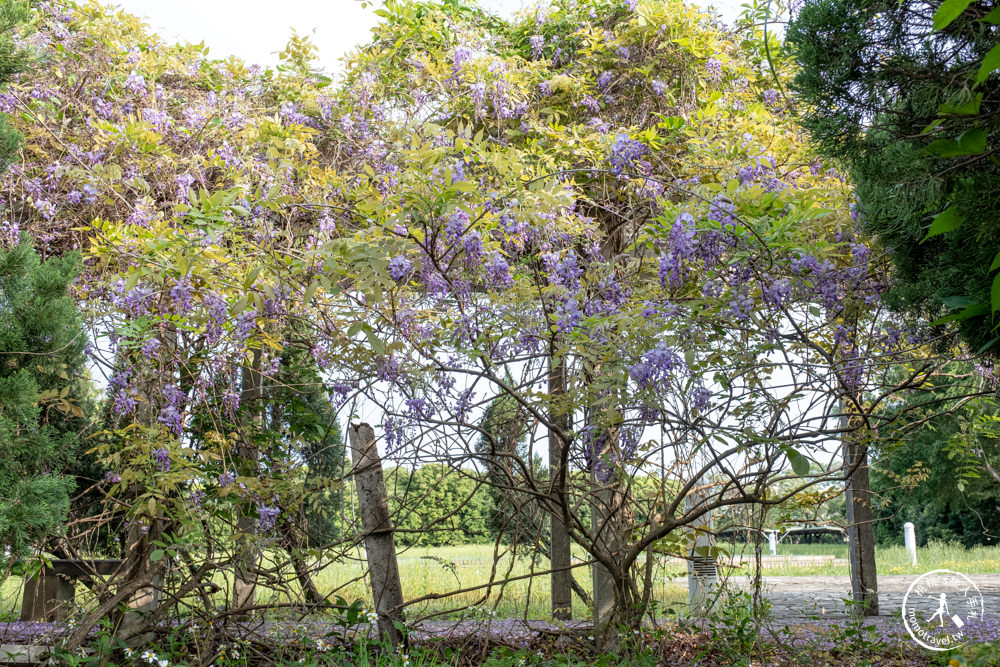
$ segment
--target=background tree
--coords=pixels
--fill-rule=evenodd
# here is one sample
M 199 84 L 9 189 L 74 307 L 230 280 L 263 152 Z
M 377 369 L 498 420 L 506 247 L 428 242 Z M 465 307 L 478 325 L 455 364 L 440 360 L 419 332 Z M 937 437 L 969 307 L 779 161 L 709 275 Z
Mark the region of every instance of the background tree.
M 86 342 L 79 314 L 67 288 L 77 275 L 77 258 L 71 255 L 42 261 L 25 236 L 17 246 L 0 249 L 0 540 L 5 548 L 4 555 L 23 557 L 43 539 L 58 532 L 65 520 L 75 480 L 65 472 L 83 446 L 84 412 L 80 404 L 79 378 L 85 376 L 83 352 Z
M 455 470 L 447 464 L 428 463 L 411 470 L 404 468 L 393 468 L 387 475 L 391 511 L 397 518 L 397 541 L 402 545 L 441 546 L 486 542 L 489 538 L 488 518 L 489 510 L 486 488 L 476 472 L 470 468 L 455 474 Z
M 42 262 L 26 235 L 20 235 L 16 221 L 0 230 L 0 540 L 6 548 L 5 556 L 21 557 L 44 538 L 57 533 L 65 519 L 75 485 L 72 476 L 63 473 L 75 464 L 84 447 L 81 437 L 87 400 L 83 350 L 86 343 L 78 311 L 67 289 L 77 274 L 78 258 L 74 255 Z M 14 37 L 29 19 L 28 3 L 5 0 L 0 3 L 0 89 L 27 67 L 29 54 L 16 45 Z M 6 114 L 0 114 L 0 172 L 16 161 L 21 134 L 9 125 Z M 17 214 L 9 209 L 2 214 L 16 220 Z
M 929 400 L 945 400 L 957 391 L 955 385 L 965 377 L 977 377 L 987 369 L 976 370 L 971 363 L 955 363 L 928 382 L 928 395 L 906 397 L 910 415 L 906 421 L 916 426 L 894 438 L 891 434 L 877 442 L 873 457 L 872 484 L 876 514 L 876 535 L 881 543 L 900 544 L 904 522 L 914 522 L 919 544 L 925 544 L 929 540 L 962 542 L 965 546 L 995 544 L 1000 536 L 1000 479 L 994 476 L 1000 462 L 1000 406 L 994 397 L 983 397 L 964 403 L 951 413 L 935 414 L 933 405 L 923 405 Z
M 476 448 L 481 454 L 486 476 L 489 482 L 485 489 L 488 500 L 488 524 L 491 534 L 498 536 L 506 543 L 543 551 L 548 551 L 548 542 L 546 514 L 531 495 L 522 491 L 525 481 L 516 464 L 531 458 L 527 451 L 527 416 L 511 397 L 499 397 L 492 402 L 484 412 L 480 426 L 482 432 Z M 538 459 L 531 464 L 539 469 L 542 463 Z
M 895 268 L 886 302 L 895 307 L 933 320 L 951 311 L 963 338 L 974 349 L 998 350 L 993 312 L 1000 306 L 1000 284 L 996 274 L 1000 245 L 1000 165 L 994 146 L 1000 121 L 1000 94 L 997 76 L 982 61 L 1000 41 L 999 19 L 989 4 L 874 0 L 817 0 L 806 3 L 787 31 L 787 44 L 792 48 L 800 68 L 791 85 L 800 100 L 797 110 L 823 156 L 848 172 L 853 185 L 862 228 L 874 234 L 892 258 Z
M 25 69 L 28 63 L 29 54 L 17 46 L 14 39 L 15 33 L 24 26 L 29 16 L 28 3 L 16 0 L 1 0 L 0 5 L 0 89 L 4 88 L 14 76 Z M 6 114 L 0 114 L 0 173 L 4 172 L 17 158 L 17 150 L 23 135 L 8 124 Z
M 332 406 L 315 360 L 305 349 L 290 347 L 281 358 L 279 370 L 272 384 L 265 392 L 269 417 L 267 427 L 271 433 L 286 441 L 288 447 L 281 450 L 294 452 L 303 459 L 306 468 L 302 504 L 307 546 L 314 548 L 330 545 L 340 537 L 342 520 L 340 514 L 343 504 L 343 479 L 345 471 L 345 445 L 336 409 Z

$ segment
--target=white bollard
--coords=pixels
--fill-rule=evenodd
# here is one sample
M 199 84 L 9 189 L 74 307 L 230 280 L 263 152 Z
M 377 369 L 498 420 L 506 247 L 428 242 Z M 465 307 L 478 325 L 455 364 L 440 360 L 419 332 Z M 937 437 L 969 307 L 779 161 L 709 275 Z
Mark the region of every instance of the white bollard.
M 767 531 L 769 547 L 770 556 L 776 556 L 777 547 L 777 540 L 776 531 Z
M 906 522 L 904 525 L 904 544 L 912 565 L 916 565 L 917 563 L 916 543 L 915 534 L 915 525 L 911 522 Z
M 694 546 L 687 562 L 690 613 L 691 617 L 707 617 L 711 612 L 714 605 L 718 575 L 716 559 L 713 555 L 703 555 L 704 550 L 714 548 L 715 540 L 712 532 L 712 513 L 708 512 L 687 527 L 695 533 Z M 688 511 L 696 508 L 705 501 L 708 491 L 703 487 L 694 489 L 685 499 L 685 506 Z

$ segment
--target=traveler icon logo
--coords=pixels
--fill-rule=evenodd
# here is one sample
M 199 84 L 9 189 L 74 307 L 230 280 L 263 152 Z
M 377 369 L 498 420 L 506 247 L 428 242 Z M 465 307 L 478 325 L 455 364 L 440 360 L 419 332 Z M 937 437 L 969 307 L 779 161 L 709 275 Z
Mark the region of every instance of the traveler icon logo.
M 973 581 L 963 574 L 945 569 L 937 569 L 921 575 L 911 584 L 904 597 L 902 611 L 905 628 L 915 642 L 930 650 L 939 651 L 958 648 L 967 642 L 965 631 L 966 625 L 981 621 L 984 611 L 984 602 L 979 590 Z

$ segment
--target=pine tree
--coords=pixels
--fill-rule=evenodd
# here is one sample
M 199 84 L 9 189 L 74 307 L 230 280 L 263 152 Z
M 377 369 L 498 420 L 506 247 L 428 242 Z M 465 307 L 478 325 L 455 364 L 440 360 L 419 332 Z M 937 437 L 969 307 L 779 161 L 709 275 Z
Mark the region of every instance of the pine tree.
M 315 362 L 308 353 L 300 349 L 290 349 L 283 357 L 275 385 L 268 395 L 272 422 L 306 462 L 304 510 L 306 542 L 309 547 L 321 547 L 331 543 L 340 537 L 339 518 L 343 495 L 340 481 L 344 473 L 345 447 L 336 412 L 330 403 Z
M 29 19 L 28 3 L 8 0 L 0 0 L 0 88 L 9 82 L 15 75 L 26 67 L 28 57 L 26 53 L 18 48 L 13 39 L 14 32 Z M 10 127 L 6 120 L 5 114 L 0 114 L 0 172 L 5 171 L 16 158 L 17 150 L 22 137 L 17 131 Z
M 73 392 L 84 373 L 84 348 L 86 341 L 77 309 L 66 289 L 77 273 L 77 256 L 71 255 L 42 261 L 25 236 L 17 246 L 0 250 L 0 542 L 9 556 L 21 557 L 42 539 L 58 531 L 67 514 L 74 479 L 64 473 L 79 450 L 83 411 Z
M 84 370 L 85 337 L 77 310 L 66 289 L 76 275 L 78 261 L 75 254 L 42 262 L 26 236 L 14 239 L 0 238 L 0 542 L 3 546 L 0 561 L 25 555 L 44 538 L 56 532 L 65 521 L 75 480 L 64 473 L 81 447 L 79 439 L 84 414 L 78 397 Z M 28 57 L 16 44 L 13 36 L 29 18 L 28 3 L 0 0 L 0 88 L 25 69 Z M 9 126 L 4 115 L 0 113 L 0 171 L 5 171 L 15 159 L 21 136 Z
M 1000 137 L 1000 102 L 997 72 L 976 83 L 985 55 L 1000 42 L 1000 30 L 988 4 L 973 3 L 942 31 L 934 28 L 932 17 L 943 3 L 908 0 L 810 0 L 787 30 L 787 42 L 794 50 L 800 68 L 793 83 L 803 124 L 811 133 L 821 152 L 833 160 L 831 167 L 846 168 L 854 185 L 863 227 L 875 234 L 892 258 L 895 269 L 888 298 L 891 306 L 934 320 L 949 313 L 959 322 L 960 333 L 973 350 L 988 349 L 1000 354 L 1000 343 L 990 305 L 997 306 L 998 285 L 994 261 L 1000 248 L 1000 166 L 994 146 Z

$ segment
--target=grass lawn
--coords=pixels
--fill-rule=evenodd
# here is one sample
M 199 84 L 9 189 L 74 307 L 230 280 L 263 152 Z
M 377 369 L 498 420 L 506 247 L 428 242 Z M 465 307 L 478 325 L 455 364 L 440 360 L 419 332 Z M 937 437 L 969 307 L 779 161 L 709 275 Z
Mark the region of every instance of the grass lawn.
M 530 559 L 503 557 L 493 566 L 493 545 L 463 545 L 444 547 L 417 547 L 399 550 L 399 567 L 406 599 L 411 600 L 424 596 L 487 584 L 492 576 L 494 581 L 508 576 L 515 577 L 547 569 L 544 558 L 532 564 Z M 548 576 L 516 580 L 504 587 L 494 586 L 416 604 L 408 610 L 411 618 L 444 612 L 451 618 L 472 615 L 484 616 L 487 611 L 469 611 L 469 607 L 486 605 L 499 618 L 550 618 L 550 598 Z M 947 568 L 969 574 L 1000 573 L 1000 547 L 981 547 L 966 549 L 957 545 L 931 544 L 918 550 L 918 565 L 912 567 L 902 546 L 877 548 L 878 574 L 920 574 L 932 569 Z M 334 563 L 316 575 L 316 584 L 322 593 L 340 596 L 348 600 L 370 599 L 361 562 Z M 685 573 L 682 562 L 674 561 L 656 570 L 654 598 L 662 609 L 687 603 L 687 587 L 670 580 Z M 828 575 L 848 575 L 846 565 L 801 566 L 784 565 L 765 569 L 765 576 Z M 838 558 L 847 558 L 846 544 L 809 545 L 779 544 L 778 555 L 832 555 Z M 15 619 L 20 613 L 21 579 L 11 576 L 0 588 L 0 614 Z M 589 593 L 592 587 L 589 568 L 580 568 L 574 572 L 577 581 Z M 289 601 L 286 594 L 259 589 L 260 601 Z M 753 550 L 745 545 L 720 545 L 734 554 L 751 554 Z M 574 595 L 575 615 L 581 617 L 588 612 Z M 223 584 L 225 573 L 218 573 L 216 580 Z M 78 598 L 84 598 L 83 588 L 78 586 Z M 582 560 L 582 551 L 573 554 Z

